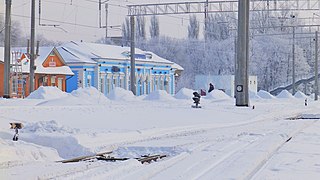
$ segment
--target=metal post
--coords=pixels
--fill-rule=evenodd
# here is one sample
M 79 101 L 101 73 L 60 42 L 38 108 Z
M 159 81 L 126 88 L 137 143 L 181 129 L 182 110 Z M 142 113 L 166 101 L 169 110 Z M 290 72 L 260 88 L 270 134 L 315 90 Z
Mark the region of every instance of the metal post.
M 204 35 L 205 37 L 204 36 L 205 40 L 205 44 L 207 41 L 207 37 L 208 39 L 207 34 L 207 30 L 208 26 L 207 28 L 208 24 L 208 0 L 206 0 L 205 9 L 204 7 L 205 14 L 204 12 L 205 18 L 205 22 L 204 33 L 205 31 Z
M 106 30 L 105 39 L 105 43 L 107 43 L 108 37 L 108 3 L 105 4 L 106 16 L 106 26 L 105 24 L 106 28 L 105 26 Z
M 295 27 L 293 27 L 292 32 L 293 32 L 292 47 L 292 95 L 294 95 L 296 91 L 295 86 Z
M 248 82 L 248 69 L 249 47 L 249 5 L 250 1 L 248 0 L 239 0 L 238 2 L 239 6 L 238 13 L 238 34 L 237 55 L 237 60 L 235 77 L 236 95 L 236 106 L 247 106 L 249 105 Z
M 34 90 L 34 72 L 35 68 L 34 64 L 35 58 L 35 0 L 32 0 L 31 9 L 31 37 L 30 42 L 31 40 L 30 51 L 30 74 L 29 78 L 30 82 L 29 89 L 29 93 L 32 93 Z
M 10 90 L 9 86 L 10 74 L 10 58 L 11 44 L 10 40 L 11 32 L 11 9 L 12 1 L 10 0 L 6 0 L 6 8 L 5 27 L 5 38 L 4 57 L 4 92 L 3 97 L 6 98 L 10 98 Z
M 131 32 L 131 44 L 130 48 L 131 62 L 131 67 L 130 84 L 131 90 L 135 96 L 136 94 L 136 88 L 135 67 L 135 21 L 134 23 L 135 19 L 134 16 L 130 16 Z
M 319 100 L 318 99 L 318 91 L 319 93 L 318 89 L 319 91 L 318 86 L 318 77 L 319 79 L 318 74 L 318 31 L 316 31 L 315 34 L 315 91 L 314 89 L 315 93 L 315 101 Z

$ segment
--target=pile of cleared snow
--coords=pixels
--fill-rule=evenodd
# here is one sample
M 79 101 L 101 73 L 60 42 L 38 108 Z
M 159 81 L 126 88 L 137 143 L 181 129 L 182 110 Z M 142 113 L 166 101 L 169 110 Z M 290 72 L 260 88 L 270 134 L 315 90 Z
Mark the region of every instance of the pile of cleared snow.
M 21 140 L 17 141 L 18 142 L 13 142 L 12 139 L 8 140 L 4 140 L 0 138 L 0 162 L 6 162 L 10 161 L 13 165 L 15 161 L 19 162 L 24 161 L 55 161 L 61 159 L 58 154 L 57 151 L 51 148 L 41 146 L 33 144 L 34 143 L 27 143 Z
M 28 123 L 21 131 L 22 136 L 20 136 L 20 140 L 26 142 L 36 144 L 42 146 L 49 147 L 54 149 L 58 152 L 60 157 L 64 158 L 68 158 L 85 155 L 92 154 L 89 149 L 82 146 L 74 136 L 74 134 L 80 131 L 77 129 L 73 129 L 63 126 L 59 125 L 56 121 L 40 121 L 33 123 Z
M 132 100 L 136 100 L 136 98 L 132 92 L 133 91 L 129 91 L 119 87 L 117 87 L 113 89 L 107 96 L 109 99 L 113 100 L 128 101 Z
M 177 99 L 192 99 L 194 90 L 186 88 L 183 88 L 181 89 L 176 93 L 174 97 Z
M 274 99 L 275 97 L 268 92 L 263 90 L 260 90 L 257 95 L 262 98 L 265 99 Z
M 33 91 L 27 98 L 28 99 L 45 99 L 47 100 L 61 98 L 68 96 L 66 95 L 68 94 L 62 91 L 58 88 L 54 86 L 40 86 L 37 90 Z
M 52 120 L 53 121 L 41 121 L 33 123 L 28 123 L 21 131 L 25 133 L 60 133 L 62 134 L 67 133 L 71 133 L 71 134 L 79 132 L 79 130 L 77 129 L 73 129 L 63 126 L 59 125 L 56 121 Z
M 286 90 L 282 90 L 284 91 L 281 91 L 281 93 L 277 95 L 277 98 L 294 98 L 291 94 L 291 93 Z
M 249 98 L 254 99 L 260 99 L 261 97 L 259 95 L 258 96 L 256 92 L 249 91 Z
M 304 99 L 309 97 L 307 96 L 303 93 L 301 91 L 297 91 L 294 96 L 294 97 L 299 98 L 304 98 Z
M 174 98 L 164 90 L 156 90 L 158 91 L 154 91 L 152 92 L 143 99 L 144 100 L 158 100 L 163 101 L 170 100 L 174 100 Z
M 42 102 L 37 105 L 47 105 L 45 106 L 58 105 L 68 106 L 77 105 L 89 105 L 108 104 L 110 101 L 104 95 L 95 88 L 93 87 L 89 87 L 85 88 L 80 88 L 71 92 L 71 94 L 69 94 L 66 97 L 57 99 L 50 100 L 43 102 Z
M 210 99 L 231 99 L 231 97 L 226 94 L 222 91 L 220 90 L 218 90 L 214 89 L 216 90 L 211 91 L 213 92 L 207 93 L 206 97 L 203 98 Z
M 84 99 L 100 99 L 102 95 L 104 99 L 107 100 L 107 98 L 100 92 L 95 88 L 93 87 L 88 87 L 84 88 L 78 88 L 78 89 L 71 92 L 71 96 L 72 95 L 79 98 Z

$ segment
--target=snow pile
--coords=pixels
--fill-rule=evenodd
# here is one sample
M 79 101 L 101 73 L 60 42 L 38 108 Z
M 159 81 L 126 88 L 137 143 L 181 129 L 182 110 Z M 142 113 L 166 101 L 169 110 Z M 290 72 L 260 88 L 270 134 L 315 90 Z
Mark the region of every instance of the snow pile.
M 188 99 L 188 100 L 192 98 L 193 96 L 193 92 L 195 92 L 194 90 L 186 88 L 183 88 L 181 89 L 176 93 L 174 97 L 177 99 Z
M 72 95 L 80 99 L 90 100 L 94 101 L 99 100 L 104 101 L 108 101 L 108 99 L 100 92 L 95 88 L 93 87 L 88 87 L 84 88 L 78 88 L 78 89 L 71 92 L 71 96 Z
M 68 158 L 85 155 L 92 154 L 88 149 L 79 144 L 78 140 L 73 136 L 80 131 L 77 129 L 73 129 L 63 126 L 59 125 L 57 122 L 52 120 L 53 121 L 41 121 L 34 123 L 30 123 L 26 125 L 26 127 L 21 130 L 21 134 L 20 139 L 22 141 L 56 149 L 58 152 L 60 157 L 64 158 Z
M 268 92 L 263 90 L 260 90 L 257 95 L 262 98 L 265 99 L 273 99 L 276 97 L 272 95 Z
M 142 100 L 158 100 L 163 101 L 170 100 L 174 100 L 174 98 L 164 90 L 159 90 L 152 92 Z
M 206 97 L 203 98 L 210 99 L 231 99 L 231 97 L 226 94 L 222 91 L 220 90 L 218 90 L 214 89 L 216 90 L 211 91 L 213 92 L 207 93 Z
M 9 161 L 11 165 L 13 165 L 22 161 L 53 161 L 61 159 L 55 149 L 45 147 L 21 141 L 13 142 L 11 139 L 8 141 L 5 140 L 0 138 L 0 162 L 8 162 L 8 167 L 9 165 Z
M 108 99 L 100 92 L 95 88 L 93 87 L 88 87 L 86 88 L 80 88 L 71 92 L 71 94 L 66 94 L 69 95 L 63 98 L 62 98 L 50 100 L 43 102 L 42 102 L 37 105 L 43 105 L 50 106 L 61 105 L 65 106 L 72 105 L 70 106 L 77 105 L 90 105 L 103 104 L 107 104 L 111 101 Z
M 107 96 L 109 99 L 113 100 L 128 101 L 132 100 L 136 100 L 136 98 L 132 92 L 119 87 L 117 87 L 113 89 Z
M 77 129 L 73 129 L 63 126 L 59 125 L 56 121 L 52 120 L 53 121 L 41 121 L 34 123 L 30 123 L 26 124 L 26 128 L 25 126 L 21 131 L 25 133 L 60 133 L 64 134 L 65 133 L 69 133 L 73 134 L 79 132 L 79 130 Z
M 284 91 L 280 91 L 282 92 L 276 96 L 279 98 L 294 98 L 291 94 L 291 93 L 286 90 L 282 90 Z
M 261 97 L 259 95 L 258 96 L 256 92 L 250 91 L 249 92 L 249 98 L 254 99 L 260 99 Z
M 296 98 L 304 98 L 304 99 L 309 97 L 307 96 L 302 92 L 301 91 L 297 91 L 294 96 Z
M 58 88 L 54 86 L 40 86 L 39 88 L 30 94 L 27 98 L 28 99 L 45 99 L 47 100 L 61 98 L 66 97 L 68 94 L 62 91 Z

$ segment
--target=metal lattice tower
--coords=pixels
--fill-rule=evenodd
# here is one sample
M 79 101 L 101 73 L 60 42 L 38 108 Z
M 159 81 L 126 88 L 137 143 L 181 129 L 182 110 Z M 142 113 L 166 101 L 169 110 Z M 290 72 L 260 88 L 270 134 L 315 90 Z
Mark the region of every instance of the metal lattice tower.
M 172 14 L 202 13 L 206 12 L 209 13 L 215 13 L 238 12 L 238 0 L 231 0 L 227 1 L 190 2 L 168 3 L 147 4 L 135 5 L 128 5 L 128 15 L 131 16 L 161 15 Z M 250 0 L 250 11 L 282 11 L 286 10 L 295 11 L 314 11 L 319 10 L 320 6 L 320 2 L 317 0 Z

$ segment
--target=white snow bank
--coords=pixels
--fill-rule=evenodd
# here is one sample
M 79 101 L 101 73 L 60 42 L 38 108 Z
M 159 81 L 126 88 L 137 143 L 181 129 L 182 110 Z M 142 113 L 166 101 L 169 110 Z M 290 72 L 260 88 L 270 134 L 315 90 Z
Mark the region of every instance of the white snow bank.
M 216 90 L 211 91 L 213 92 L 207 93 L 206 97 L 203 98 L 207 99 L 231 99 L 231 97 L 226 94 L 222 91 L 220 90 L 218 90 L 214 89 Z
M 54 149 L 36 145 L 19 140 L 20 141 L 12 141 L 12 139 L 6 140 L 0 138 L 0 162 L 6 162 L 10 161 L 10 165 L 17 163 L 25 161 L 52 161 L 59 160 L 60 158 L 56 150 Z
M 106 101 L 108 101 L 108 99 L 100 92 L 95 88 L 93 87 L 88 87 L 84 88 L 78 88 L 78 89 L 71 92 L 71 96 L 72 95 L 81 99 L 93 99 L 97 100 L 98 99 Z
M 275 99 L 276 97 L 272 95 L 268 92 L 263 90 L 260 90 L 257 95 L 262 98 L 265 99 Z
M 174 96 L 176 99 L 192 99 L 194 90 L 186 88 L 183 88 L 179 90 Z
M 109 99 L 113 100 L 128 101 L 132 100 L 136 100 L 136 98 L 132 92 L 133 91 L 129 91 L 119 87 L 117 87 L 113 89 L 107 96 Z
M 249 91 L 249 97 L 252 99 L 260 99 L 261 97 L 255 92 Z
M 21 131 L 21 132 L 26 133 L 62 133 L 62 134 L 66 133 L 75 134 L 73 133 L 78 133 L 79 131 L 78 129 L 74 129 L 64 126 L 59 125 L 56 121 L 52 120 L 53 121 L 41 121 L 33 123 L 28 123 Z
M 174 98 L 164 90 L 159 90 L 152 92 L 142 100 L 158 100 L 163 101 L 170 100 L 174 100 Z
M 284 90 L 280 92 L 281 93 L 277 95 L 277 98 L 294 98 L 291 93 L 286 90 Z
M 23 141 L 39 145 L 56 149 L 62 158 L 70 158 L 78 156 L 93 154 L 88 149 L 79 144 L 78 140 L 74 136 L 78 131 L 78 130 L 58 125 L 57 121 L 41 121 L 39 122 L 26 124 L 26 127 L 22 129 L 19 141 Z
M 294 97 L 299 98 L 304 98 L 304 99 L 309 97 L 307 96 L 302 92 L 301 91 L 297 91 L 294 96 Z
M 44 105 L 48 106 L 61 105 L 66 106 L 71 105 L 91 105 L 106 104 L 110 103 L 110 100 L 106 97 L 94 87 L 88 87 L 86 88 L 80 88 L 71 92 L 70 94 L 67 94 L 67 96 L 62 98 L 49 100 L 38 104 L 36 105 Z
M 30 94 L 27 98 L 28 99 L 45 99 L 47 100 L 60 98 L 68 96 L 66 95 L 68 94 L 62 91 L 58 88 L 54 86 L 40 86 L 39 88 Z

